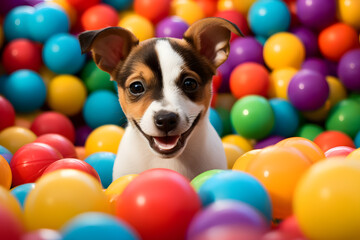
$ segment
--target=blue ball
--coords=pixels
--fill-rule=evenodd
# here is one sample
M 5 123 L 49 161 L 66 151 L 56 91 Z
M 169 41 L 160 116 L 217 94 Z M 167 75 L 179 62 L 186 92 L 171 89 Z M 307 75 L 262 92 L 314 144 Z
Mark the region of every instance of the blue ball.
M 100 126 L 108 124 L 122 125 L 126 122 L 126 118 L 122 110 L 118 101 L 117 95 L 111 91 L 107 90 L 97 90 L 90 94 L 87 99 L 84 105 L 83 110 L 83 114 L 85 121 L 87 125 L 94 129 Z
M 17 38 L 28 38 L 30 37 L 27 26 L 29 20 L 32 16 L 33 13 L 34 15 L 35 10 L 33 7 L 29 6 L 18 6 L 11 10 L 6 16 L 4 20 L 3 28 L 5 37 L 7 41 L 11 41 Z
M 356 147 L 356 148 L 360 148 L 360 130 L 356 135 L 354 139 L 354 143 Z
M 29 17 L 27 26 L 27 30 L 30 36 L 31 40 L 37 41 L 43 43 L 45 42 L 52 36 L 59 33 L 68 33 L 70 25 L 69 19 L 67 15 L 63 9 L 59 6 L 55 4 L 47 3 L 42 3 L 37 5 L 36 5 L 34 13 Z
M 5 158 L 5 159 L 10 165 L 11 158 L 12 160 L 13 155 L 9 150 L 4 147 L 0 145 L 0 155 Z
M 288 137 L 294 136 L 299 126 L 300 122 L 300 116 L 298 112 L 292 104 L 284 99 L 275 98 L 270 100 L 269 101 L 269 102 L 271 106 L 274 113 L 275 119 L 275 123 L 271 132 L 271 135 L 275 135 L 279 136 Z
M 223 124 L 220 116 L 215 109 L 211 108 L 210 109 L 209 118 L 210 122 L 215 129 L 219 136 L 222 136 L 223 132 Z
M 113 216 L 104 213 L 96 212 L 89 212 L 80 214 L 75 217 L 71 220 L 63 227 L 61 231 L 63 240 L 75 240 L 84 239 L 88 240 L 111 239 L 134 240 L 140 239 L 137 234 L 129 225 Z
M 27 195 L 28 197 L 29 192 L 35 188 L 35 183 L 26 183 L 28 184 L 23 184 L 18 186 L 14 188 L 10 191 L 13 196 L 17 199 L 23 209 L 24 206 L 24 203 L 26 199 Z
M 133 4 L 133 0 L 103 0 L 102 2 L 111 6 L 115 8 L 116 10 L 121 11 L 129 9 L 132 5 Z
M 291 18 L 290 12 L 287 6 L 283 1 L 275 0 L 259 0 L 254 3 L 251 7 L 248 14 L 248 22 L 251 29 L 256 35 L 265 36 L 266 38 L 278 32 L 286 31 L 289 27 Z
M 86 158 L 85 161 L 86 162 L 92 166 L 97 172 L 98 173 L 101 180 L 101 182 L 104 188 L 107 188 L 112 182 L 113 166 L 116 158 L 116 154 L 109 152 L 99 152 L 91 155 Z
M 51 37 L 45 44 L 43 50 L 42 54 L 45 65 L 52 71 L 59 74 L 74 74 L 80 71 L 85 63 L 86 59 L 86 55 L 82 55 L 80 45 L 76 37 L 70 34 L 65 33 L 61 33 Z
M 24 69 L 13 72 L 6 80 L 4 86 L 4 94 L 7 99 L 11 102 L 17 112 L 25 113 L 32 112 L 39 109 L 45 102 L 47 90 L 44 82 L 40 75 L 33 71 Z
M 226 170 L 216 174 L 203 183 L 198 192 L 202 202 L 203 206 L 207 206 L 212 203 L 222 200 L 234 200 L 246 203 L 250 205 L 262 213 L 269 222 L 272 220 L 272 207 L 270 197 L 264 187 L 256 178 L 245 172 L 237 171 Z

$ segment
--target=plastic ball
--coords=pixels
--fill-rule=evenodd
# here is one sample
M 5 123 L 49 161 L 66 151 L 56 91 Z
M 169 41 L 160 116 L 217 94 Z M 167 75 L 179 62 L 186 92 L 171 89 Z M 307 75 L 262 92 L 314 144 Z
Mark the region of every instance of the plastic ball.
M 55 111 L 59 112 L 68 116 L 72 116 L 78 114 L 82 109 L 85 102 L 87 93 L 86 88 L 84 84 L 80 79 L 75 76 L 71 75 L 59 75 L 52 79 L 49 84 L 48 91 L 47 102 L 50 108 Z
M 273 128 L 271 132 L 271 134 L 286 137 L 294 136 L 295 133 L 298 128 L 300 123 L 300 119 L 299 114 L 292 104 L 289 102 L 285 100 L 279 99 L 271 99 L 269 102 L 273 110 L 275 118 L 275 123 Z
M 284 137 L 280 136 L 272 135 L 268 137 L 257 142 L 256 143 L 254 146 L 254 149 L 261 149 L 274 145 L 283 140 L 284 140 Z
M 83 116 L 86 124 L 92 128 L 96 128 L 103 125 L 110 124 L 121 125 L 126 122 L 126 117 L 123 112 L 119 103 L 117 95 L 113 92 L 106 90 L 98 90 L 89 95 L 84 105 L 83 110 Z
M 249 25 L 252 31 L 257 35 L 268 37 L 276 33 L 285 31 L 289 28 L 290 24 L 290 12 L 287 6 L 284 2 L 275 0 L 261 0 L 255 2 L 250 8 L 248 15 L 248 19 Z
M 294 106 L 297 109 L 301 111 L 310 111 L 318 109 L 324 105 L 329 95 L 330 89 L 325 77 L 319 73 L 313 71 L 307 70 L 301 70 L 295 74 L 291 80 L 288 87 L 288 96 L 290 101 Z
M 57 34 L 53 36 L 48 40 L 46 42 L 43 48 L 43 60 L 46 66 L 52 71 L 59 74 L 74 74 L 80 71 L 84 64 L 87 56 L 81 54 L 80 44 L 76 37 L 70 34 L 63 33 L 61 34 Z
M 219 71 L 222 77 L 222 81 L 220 87 L 217 89 L 219 93 L 227 93 L 230 91 L 229 88 L 229 80 L 232 69 L 230 66 L 230 65 L 226 60 L 223 64 L 218 67 L 217 71 Z
M 197 4 L 199 5 L 203 12 L 206 18 L 207 17 L 211 17 L 215 14 L 218 9 L 217 4 L 219 3 L 216 1 L 200 0 L 196 0 Z
M 86 125 L 75 128 L 77 129 L 76 130 L 76 134 L 75 145 L 78 146 L 84 146 L 87 138 L 88 138 L 89 134 L 91 133 L 93 129 Z
M 338 3 L 339 19 L 340 17 L 341 21 L 357 29 L 360 29 L 360 4 L 358 1 L 354 0 L 339 0 Z
M 14 155 L 10 164 L 13 176 L 13 180 L 12 184 L 15 186 L 27 183 L 35 182 L 43 173 L 48 166 L 54 162 L 61 159 L 62 155 L 54 148 L 46 144 L 40 143 L 30 143 L 20 148 Z
M 4 206 L 4 207 L 12 212 L 18 219 L 22 219 L 23 217 L 23 213 L 19 203 L 15 197 L 11 194 L 9 190 L 1 186 L 0 187 L 0 206 Z
M 85 146 L 86 156 L 88 156 L 94 153 L 99 152 L 111 152 L 115 154 L 116 154 L 122 137 L 124 133 L 124 129 L 118 126 L 114 125 L 104 125 L 93 130 L 86 141 Z
M 281 98 L 287 100 L 288 100 L 288 96 L 287 91 L 289 83 L 292 78 L 297 72 L 298 71 L 294 68 L 290 67 L 285 67 L 287 68 L 282 68 L 276 69 L 271 72 L 269 76 L 269 87 L 268 96 L 271 98 Z
M 11 169 L 8 162 L 7 162 L 5 158 L 0 155 L 0 186 L 2 186 L 7 189 L 10 189 L 12 181 L 12 174 Z
M 357 76 L 359 76 L 360 72 L 360 49 L 354 49 L 356 50 L 351 50 L 345 53 L 341 58 L 339 62 L 338 69 L 338 74 L 341 81 L 347 89 L 351 90 L 352 91 L 360 91 L 360 81 L 358 81 Z
M 186 178 L 174 171 L 167 169 L 150 169 L 138 175 L 126 188 L 118 199 L 116 207 L 116 215 L 127 222 L 134 227 L 142 239 L 156 239 L 160 240 L 165 239 L 184 239 L 188 225 L 196 213 L 200 210 L 201 206 L 199 197 Z
M 26 198 L 31 191 L 35 188 L 35 183 L 27 183 L 25 184 L 19 185 L 11 189 L 11 194 L 17 199 L 23 209 L 24 205 Z
M 359 161 L 360 159 L 360 148 L 358 148 L 354 150 L 347 155 L 345 159 L 348 160 L 352 160 Z
M 37 229 L 39 230 L 30 231 L 23 235 L 22 240 L 62 240 L 62 237 L 58 231 L 50 229 Z
M 5 98 L 2 96 L 0 96 L 0 115 L 2 116 L 0 120 L 0 131 L 15 124 L 15 112 L 14 108 L 10 102 Z
M 76 11 L 73 6 L 71 6 L 67 0 L 50 0 L 50 2 L 54 3 L 60 6 L 66 13 L 68 17 L 70 22 L 70 26 L 74 26 L 77 20 L 78 16 L 77 12 Z
M 307 123 L 303 125 L 301 125 L 296 134 L 296 136 L 300 137 L 305 138 L 312 141 L 321 133 L 324 131 L 324 128 L 316 124 L 311 123 Z
M 320 162 L 315 165 L 307 172 L 303 176 L 296 189 L 294 197 L 294 211 L 300 227 L 308 239 L 328 239 L 332 238 L 351 239 L 356 239 L 360 237 L 357 224 L 359 220 L 360 209 L 358 203 L 360 200 L 360 194 L 352 189 L 360 188 L 360 164 L 355 161 L 340 161 L 337 159 L 330 160 Z
M 301 23 L 308 27 L 318 29 L 322 29 L 333 23 L 336 19 L 336 0 L 298 0 L 296 3 L 297 14 L 299 19 Z
M 132 14 L 130 15 L 122 18 L 119 23 L 118 26 L 122 27 L 129 30 L 130 31 L 140 40 L 138 41 L 143 41 L 154 37 L 155 33 L 154 25 L 147 19 L 137 14 Z
M 262 46 L 255 38 L 251 37 L 246 37 L 242 38 L 238 38 L 231 42 L 229 56 L 227 62 L 232 70 L 233 68 L 237 67 L 240 64 L 247 62 L 252 62 L 262 64 L 264 63 L 263 58 L 263 48 Z
M 230 76 L 230 88 L 231 92 L 235 97 L 239 99 L 245 96 L 252 95 L 260 95 L 266 98 L 267 94 L 269 85 L 269 74 L 267 70 L 263 65 L 257 63 L 249 62 L 248 63 L 244 63 L 237 66 L 232 72 Z
M 354 139 L 354 141 L 356 148 L 360 148 L 360 130 L 356 135 Z M 1 152 L 0 155 L 2 155 Z M 4 155 L 3 156 L 6 158 Z M 0 147 L 1 149 L 1 145 Z
M 27 229 L 32 230 L 43 228 L 59 229 L 67 222 L 78 214 L 91 211 L 95 211 L 108 213 L 110 210 L 106 196 L 103 192 L 100 183 L 93 177 L 88 174 L 77 170 L 69 169 L 62 169 L 42 176 L 36 183 L 35 189 L 30 192 L 25 202 L 24 211 L 24 217 Z
M 276 69 L 280 68 L 291 67 L 299 69 L 305 57 L 305 48 L 303 44 L 299 38 L 293 34 L 286 32 L 277 33 L 268 38 L 268 39 L 265 43 L 263 52 L 264 60 L 267 66 L 272 69 Z
M 248 165 L 252 160 L 256 158 L 256 157 L 260 152 L 262 150 L 258 149 L 254 149 L 245 153 L 238 158 L 235 162 L 232 168 L 232 170 L 242 171 L 246 171 L 246 169 Z
M 136 232 L 125 222 L 110 215 L 103 213 L 88 212 L 80 214 L 72 219 L 68 222 L 61 228 L 62 238 L 64 240 L 69 240 L 86 239 L 90 240 L 105 239 L 110 239 L 116 237 L 121 239 L 128 240 L 135 240 L 139 239 Z
M 306 57 L 314 57 L 318 55 L 319 54 L 318 39 L 317 34 L 310 29 L 303 26 L 299 26 L 295 28 L 290 31 L 299 38 L 305 47 Z
M 231 111 L 231 120 L 234 127 L 237 133 L 246 138 L 251 139 L 261 139 L 267 136 L 270 132 L 274 125 L 274 114 L 272 109 L 268 101 L 263 97 L 253 95 L 255 96 L 247 96 L 240 99 L 235 103 Z
M 250 8 L 254 3 L 255 2 L 257 1 L 255 0 L 233 0 L 234 8 L 238 11 L 245 15 L 247 15 L 248 12 Z
M 40 136 L 44 134 L 53 133 L 61 135 L 65 137 L 71 141 L 72 142 L 74 142 L 75 138 L 75 129 L 73 123 L 64 115 L 60 113 L 54 112 L 48 111 L 50 112 L 45 112 L 37 116 L 34 120 L 32 124 L 30 129 L 38 136 Z
M 102 2 L 111 6 L 115 8 L 116 10 L 120 11 L 129 9 L 132 5 L 133 4 L 133 0 L 103 0 Z
M 100 177 L 101 181 L 103 187 L 106 188 L 112 183 L 113 179 L 112 180 L 113 170 L 113 166 L 116 158 L 116 154 L 109 152 L 100 152 L 92 154 L 85 159 L 85 162 L 89 164 L 91 166 L 96 170 Z
M 67 0 L 70 5 L 75 8 L 78 13 L 82 13 L 83 12 L 87 9 L 91 7 L 100 3 L 100 0 Z
M 22 239 L 22 235 L 25 233 L 25 229 L 21 220 L 17 216 L 4 206 L 0 204 L 0 235 L 1 235 L 3 239 L 16 240 L 20 240 Z
M 219 0 L 217 6 L 217 7 L 219 11 L 232 10 L 234 9 L 234 1 L 232 0 Z
M 65 158 L 76 158 L 76 152 L 73 143 L 63 136 L 58 134 L 46 134 L 39 136 L 34 142 L 43 143 L 51 146 L 60 152 L 61 155 Z
M 103 71 L 98 68 L 93 60 L 90 60 L 84 67 L 81 73 L 81 78 L 83 81 L 88 91 L 91 92 L 98 90 L 114 90 L 116 85 L 114 81 L 110 81 L 110 75 L 107 73 Z
M 277 146 L 271 146 L 261 151 L 248 165 L 246 171 L 260 181 L 268 192 L 270 196 L 273 207 L 273 217 L 276 219 L 283 219 L 293 214 L 292 205 L 294 190 L 297 185 L 299 180 L 306 171 L 310 167 L 311 163 L 309 159 L 297 149 L 291 147 Z
M 210 122 L 216 131 L 219 136 L 222 136 L 223 132 L 223 124 L 221 119 L 219 115 L 214 108 L 210 108 L 209 113 L 209 118 Z
M 27 24 L 32 14 L 34 14 L 35 10 L 33 7 L 29 6 L 19 6 L 14 8 L 5 16 L 5 17 L 3 25 L 5 38 L 9 41 L 11 41 L 17 38 L 29 38 L 29 33 L 27 29 Z
M 347 98 L 347 93 L 346 89 L 339 79 L 335 77 L 331 76 L 327 76 L 326 79 L 328 83 L 330 90 L 329 98 L 328 99 L 330 102 L 331 106 L 334 106 L 339 102 Z
M 244 15 L 237 11 L 232 9 L 228 9 L 230 10 L 224 10 L 222 11 L 220 10 L 214 14 L 214 17 L 219 17 L 227 20 L 231 22 L 236 25 L 245 36 L 250 34 L 250 32 L 246 18 Z M 235 39 L 240 37 L 237 34 L 233 33 L 231 33 L 231 37 L 230 41 L 232 41 Z
M 0 145 L 1 145 L 7 149 L 13 154 L 21 147 L 27 144 L 32 142 L 36 140 L 36 136 L 31 130 L 21 127 L 13 126 L 15 127 L 11 127 L 7 128 L 0 132 Z
M 223 143 L 223 145 L 227 162 L 228 169 L 231 169 L 233 166 L 235 162 L 239 157 L 245 153 L 242 149 L 235 145 L 227 143 Z
M 204 18 L 204 13 L 200 6 L 194 1 L 179 1 L 173 5 L 176 5 L 174 6 L 173 15 L 177 16 L 181 18 L 190 25 L 199 20 L 203 18 Z
M 342 132 L 338 131 L 331 131 L 327 130 L 318 135 L 314 140 L 315 143 L 325 152 L 330 149 L 334 147 L 341 146 L 346 146 L 350 147 L 355 148 L 355 146 L 353 140 L 346 134 Z
M 4 147 L 0 145 L 0 156 L 2 156 L 9 164 L 11 160 L 13 155 L 9 150 Z
M 324 29 L 320 33 L 318 39 L 319 47 L 321 52 L 323 56 L 332 61 L 339 61 L 344 54 L 350 50 L 354 49 L 359 47 L 359 42 L 358 35 L 355 29 L 343 23 L 336 23 Z M 334 46 L 339 46 L 335 48 Z
M 200 235 L 206 231 L 214 227 L 225 226 L 236 226 L 239 228 L 248 228 L 253 229 L 261 233 L 265 233 L 269 227 L 268 223 L 260 213 L 252 207 L 245 203 L 236 201 L 219 201 L 214 203 L 205 209 L 195 216 L 189 227 L 187 234 L 187 239 L 197 239 L 196 237 Z
M 341 157 L 339 156 L 345 157 L 349 155 L 349 154 L 355 150 L 355 148 L 344 146 L 339 146 L 330 149 L 325 152 L 325 154 L 326 158 L 337 157 Z
M 7 99 L 11 102 L 17 112 L 21 112 L 25 113 L 32 112 L 38 109 L 45 103 L 46 97 L 46 88 L 45 84 L 39 74 L 30 70 L 23 69 L 12 73 L 6 80 L 4 84 L 4 94 Z
M 230 110 L 224 109 L 226 108 L 218 107 L 215 109 L 219 116 L 221 120 L 223 126 L 223 130 L 222 135 L 224 136 L 233 133 L 233 131 L 230 116 Z
M 352 138 L 354 138 L 360 129 L 359 123 L 360 119 L 360 103 L 354 100 L 346 99 L 341 101 L 331 109 L 328 117 L 326 121 L 326 130 L 334 130 L 341 131 L 348 135 Z
M 219 169 L 212 169 L 214 170 L 209 170 L 202 173 L 197 176 L 193 179 L 192 178 L 191 184 L 197 192 L 198 192 L 202 185 L 209 179 L 216 174 L 220 173 L 221 172 L 225 170 Z
M 35 8 L 35 12 L 28 17 L 27 28 L 31 41 L 32 40 L 44 43 L 53 35 L 61 33 L 65 33 L 69 31 L 70 23 L 68 16 L 62 8 L 56 4 L 52 3 L 40 3 Z M 75 61 L 71 63 L 74 64 Z
M 169 16 L 160 21 L 156 26 L 156 37 L 162 38 L 164 37 L 168 37 L 177 38 L 181 39 L 188 28 L 189 26 L 186 22 L 179 17 L 175 16 Z
M 125 175 L 113 181 L 104 191 L 107 196 L 111 206 L 113 213 L 115 213 L 116 203 L 117 198 L 121 195 L 130 182 L 134 180 L 138 175 L 139 174 L 127 174 L 129 175 Z
M 325 76 L 329 75 L 329 72 L 328 67 L 326 63 L 323 59 L 315 57 L 311 57 L 313 58 L 307 58 L 303 63 L 301 67 L 302 70 L 306 70 L 305 69 L 317 72 Z
M 81 16 L 81 23 L 84 30 L 96 30 L 101 29 L 106 27 L 115 26 L 118 24 L 119 19 L 117 11 L 111 6 L 110 6 L 106 4 L 99 4 L 91 7 L 86 10 L 85 11 Z
M 169 15 L 170 11 L 171 4 L 171 0 L 155 0 L 151 1 L 143 0 L 134 0 L 134 4 L 133 4 L 135 12 L 140 15 L 146 18 L 154 23 L 158 22 Z
M 15 39 L 6 45 L 3 52 L 2 57 L 3 66 L 7 73 L 11 73 L 17 70 L 23 69 L 27 69 L 35 71 L 39 71 L 42 64 L 41 53 L 41 46 L 36 43 L 26 39 Z
M 295 216 L 293 215 L 285 219 L 280 223 L 278 228 L 280 232 L 284 233 L 290 238 L 295 238 L 304 239 L 305 237 L 301 229 Z

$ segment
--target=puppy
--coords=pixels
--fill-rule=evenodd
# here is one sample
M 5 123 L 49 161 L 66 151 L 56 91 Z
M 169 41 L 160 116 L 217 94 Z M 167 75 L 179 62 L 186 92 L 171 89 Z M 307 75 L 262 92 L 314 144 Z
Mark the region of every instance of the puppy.
M 120 105 L 129 121 L 119 147 L 113 170 L 113 180 L 127 174 L 136 174 L 151 168 L 166 168 L 174 170 L 191 179 L 205 171 L 213 169 L 227 169 L 227 163 L 221 140 L 209 121 L 209 108 L 212 95 L 212 76 L 216 73 L 216 69 L 227 59 L 229 52 L 229 44 L 231 33 L 242 35 L 237 26 L 226 20 L 219 18 L 207 18 L 198 21 L 189 27 L 185 33 L 183 39 L 165 38 L 154 38 L 141 42 L 128 30 L 118 27 L 111 27 L 94 31 L 86 31 L 78 36 L 83 54 L 91 50 L 94 61 L 100 69 L 109 73 L 112 79 L 118 83 L 118 93 Z

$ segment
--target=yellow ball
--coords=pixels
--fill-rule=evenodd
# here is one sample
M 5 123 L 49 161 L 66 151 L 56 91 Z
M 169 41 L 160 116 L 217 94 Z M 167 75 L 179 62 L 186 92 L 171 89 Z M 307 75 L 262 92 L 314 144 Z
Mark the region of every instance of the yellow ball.
M 0 155 L 0 186 L 2 186 L 6 188 L 6 189 L 10 189 L 12 181 L 12 174 L 11 169 L 8 163 L 5 158 Z
M 222 138 L 222 142 L 225 143 L 229 143 L 237 146 L 245 152 L 249 151 L 253 149 L 252 145 L 249 140 L 239 135 L 231 134 L 229 135 L 227 135 Z
M 247 16 L 247 14 L 251 6 L 256 0 L 233 0 L 234 6 L 235 9 L 243 14 L 245 15 L 243 16 Z
M 124 133 L 124 129 L 118 126 L 114 125 L 104 125 L 97 128 L 91 132 L 87 139 L 85 143 L 85 155 L 88 156 L 94 153 L 99 152 L 104 152 L 102 151 L 111 152 L 115 154 L 116 154 L 122 137 Z
M 288 86 L 290 81 L 292 78 L 297 72 L 298 71 L 294 68 L 290 67 L 285 67 L 287 68 L 280 68 L 275 70 L 271 72 L 269 80 L 270 80 L 268 94 L 270 98 L 281 98 L 287 100 L 288 100 L 287 91 Z
M 76 22 L 77 18 L 77 14 L 75 9 L 69 4 L 67 0 L 51 0 L 51 2 L 53 2 L 63 8 L 69 18 L 71 26 L 73 26 Z
M 331 76 L 327 76 L 326 79 L 328 83 L 330 90 L 329 96 L 328 98 L 330 102 L 331 106 L 333 106 L 335 105 L 342 100 L 346 99 L 347 97 L 347 93 L 346 89 L 342 83 L 340 82 L 338 78 Z
M 338 0 L 338 10 L 341 21 L 358 29 L 359 31 L 360 27 L 360 1 L 358 0 Z
M 26 144 L 33 142 L 37 137 L 32 131 L 26 128 L 14 126 L 15 127 L 11 127 L 7 128 L 0 132 L 0 145 L 1 145 L 7 149 L 13 154 L 21 147 L 25 145 Z
M 18 218 L 22 220 L 23 219 L 23 215 L 22 210 L 18 201 L 10 192 L 7 188 L 6 190 L 3 186 L 0 186 L 0 205 L 4 206 L 16 215 Z
M 251 161 L 257 157 L 257 155 L 262 151 L 259 149 L 254 149 L 247 152 L 242 155 L 237 159 L 236 160 L 232 168 L 232 170 L 245 171 L 246 171 L 247 167 Z
M 110 206 L 99 182 L 93 177 L 86 173 L 77 170 L 69 169 L 62 169 L 47 174 L 43 176 L 36 182 L 36 186 L 28 195 L 24 205 L 24 213 L 25 223 L 28 230 L 34 230 L 42 228 L 59 229 L 69 220 L 77 215 L 85 212 L 94 211 L 110 213 Z
M 82 81 L 78 78 L 72 75 L 59 75 L 50 81 L 48 91 L 48 97 L 47 101 L 49 106 L 51 109 L 66 115 L 71 116 L 75 115 L 81 111 L 85 102 L 87 93 L 86 88 Z
M 308 120 L 315 122 L 323 122 L 327 117 L 331 108 L 331 102 L 328 100 L 327 100 L 324 105 L 320 108 L 316 110 L 312 111 L 306 111 L 302 112 L 303 116 Z
M 223 143 L 223 145 L 227 161 L 227 163 L 228 169 L 232 169 L 233 166 L 235 162 L 239 157 L 245 153 L 246 152 L 239 147 L 233 144 L 227 143 Z
M 137 14 L 128 14 L 130 15 L 126 15 L 123 19 L 121 19 L 118 25 L 119 26 L 129 30 L 130 31 L 141 41 L 154 37 L 154 25 L 147 19 Z
M 181 18 L 190 25 L 199 20 L 205 17 L 204 13 L 202 9 L 196 2 L 190 1 L 180 1 L 175 4 L 174 5 L 174 15 L 175 15 Z
M 303 61 L 305 57 L 305 49 L 303 44 L 300 39 L 291 33 L 285 32 L 281 32 L 273 35 L 266 41 L 264 46 L 263 53 L 264 60 L 267 66 L 272 69 L 276 69 L 288 67 L 292 67 L 298 69 L 300 68 Z
M 353 160 L 358 161 L 360 162 L 360 148 L 357 148 L 357 149 L 353 151 L 348 155 L 347 155 L 345 159 L 349 160 Z
M 218 11 L 232 10 L 236 8 L 235 5 L 235 1 L 231 0 L 219 0 L 217 5 Z
M 359 223 L 360 221 L 360 190 L 360 163 L 355 161 L 345 161 L 342 159 L 329 159 L 317 163 L 310 168 L 303 176 L 299 182 L 295 191 L 294 198 L 294 213 L 301 229 L 308 239 L 360 239 Z

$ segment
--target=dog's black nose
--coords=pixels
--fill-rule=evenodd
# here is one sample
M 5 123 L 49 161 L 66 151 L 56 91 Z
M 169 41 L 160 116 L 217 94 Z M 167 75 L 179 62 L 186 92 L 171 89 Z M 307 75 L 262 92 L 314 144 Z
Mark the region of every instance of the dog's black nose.
M 155 124 L 158 129 L 167 133 L 176 128 L 177 125 L 179 120 L 179 116 L 175 113 L 166 111 L 159 111 L 159 112 L 155 114 L 154 118 Z

